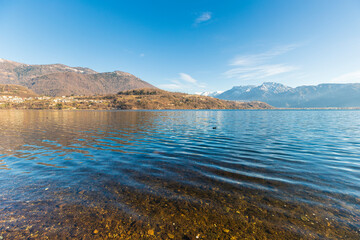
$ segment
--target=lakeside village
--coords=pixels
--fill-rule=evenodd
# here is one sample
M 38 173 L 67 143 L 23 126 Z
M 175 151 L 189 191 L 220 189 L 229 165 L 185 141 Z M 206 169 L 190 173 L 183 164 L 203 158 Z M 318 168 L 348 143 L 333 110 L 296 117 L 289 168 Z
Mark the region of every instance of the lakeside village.
M 79 108 L 84 108 L 83 105 L 85 104 L 89 106 L 86 107 L 91 107 L 91 105 L 108 103 L 109 101 L 105 99 L 90 99 L 83 97 L 66 96 L 58 97 L 38 96 L 40 97 L 28 97 L 10 96 L 4 95 L 0 97 L 0 108 L 9 108 L 9 106 L 22 106 L 33 105 L 33 108 L 37 108 L 36 106 L 40 103 L 42 103 L 41 105 L 47 104 L 47 108 L 54 109 L 62 109 L 65 105 L 69 109 L 77 109 L 77 106 L 82 106 Z M 45 106 L 40 106 L 38 107 L 42 108 Z
M 41 100 L 51 100 L 51 97 L 45 97 L 47 96 L 41 97 L 32 97 L 24 98 L 16 96 L 0 96 L 0 104 L 11 103 L 22 103 L 26 101 Z M 57 98 L 53 99 L 54 104 L 55 103 L 64 102 L 70 102 L 70 99 L 66 99 L 68 98 L 65 96 L 60 97 L 62 98 Z

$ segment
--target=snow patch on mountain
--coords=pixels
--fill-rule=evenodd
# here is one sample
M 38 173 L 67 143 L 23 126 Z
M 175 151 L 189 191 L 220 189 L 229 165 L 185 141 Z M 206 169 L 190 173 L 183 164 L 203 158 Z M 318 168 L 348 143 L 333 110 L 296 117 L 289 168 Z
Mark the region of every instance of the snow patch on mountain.
M 280 93 L 285 92 L 291 89 L 293 89 L 292 88 L 279 83 L 271 82 L 264 82 L 263 84 L 259 86 L 259 89 L 265 92 L 267 92 L 271 91 L 273 93 Z
M 204 96 L 216 97 L 216 96 L 221 94 L 225 91 L 216 91 L 214 92 L 197 92 L 194 94 Z

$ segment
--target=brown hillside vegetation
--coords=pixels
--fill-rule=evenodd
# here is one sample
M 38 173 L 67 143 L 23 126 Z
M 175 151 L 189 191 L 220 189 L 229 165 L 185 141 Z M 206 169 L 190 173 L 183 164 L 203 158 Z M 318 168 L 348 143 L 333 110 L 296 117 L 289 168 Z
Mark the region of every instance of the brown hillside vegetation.
M 240 102 L 221 100 L 216 98 L 182 93 L 170 92 L 158 89 L 142 89 L 138 90 L 123 91 L 110 97 L 115 108 L 122 109 L 270 109 L 274 107 L 262 102 Z
M 37 95 L 32 91 L 25 87 L 19 85 L 5 84 L 0 84 L 0 96 L 14 96 L 23 98 L 36 97 Z
M 190 109 L 272 109 L 273 107 L 265 103 L 259 102 L 239 102 L 222 100 L 210 97 L 180 93 L 169 92 L 158 89 L 138 89 L 134 90 L 122 91 L 117 94 L 94 96 L 81 96 L 59 97 L 41 97 L 26 99 L 20 102 L 9 101 L 5 102 L 0 102 L 0 108 L 5 109 L 80 109 L 103 110 L 143 110 L 155 110 Z
M 117 72 L 89 74 L 84 74 L 71 72 L 49 74 L 31 79 L 26 85 L 35 92 L 43 95 L 56 97 L 54 96 L 87 95 L 95 95 L 114 94 L 120 91 L 143 88 L 155 88 L 154 86 L 128 73 L 117 71 Z
M 95 95 L 114 94 L 120 91 L 143 88 L 157 88 L 152 85 L 144 81 L 129 73 L 119 71 L 100 73 L 88 68 L 78 67 L 72 67 L 61 64 L 35 65 L 31 65 L 0 59 L 0 84 L 15 84 L 25 86 L 32 90 L 39 95 L 55 96 L 86 95 Z

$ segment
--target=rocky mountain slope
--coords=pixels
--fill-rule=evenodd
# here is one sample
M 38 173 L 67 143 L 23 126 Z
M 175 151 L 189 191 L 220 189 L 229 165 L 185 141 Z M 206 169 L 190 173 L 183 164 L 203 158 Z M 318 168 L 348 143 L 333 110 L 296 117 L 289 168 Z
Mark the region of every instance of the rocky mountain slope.
M 155 87 L 130 74 L 122 72 L 116 71 L 117 72 L 89 74 L 85 74 L 70 72 L 48 74 L 30 79 L 25 85 L 35 92 L 43 95 L 52 96 L 75 95 L 84 95 L 107 94 L 114 94 L 120 91 L 143 88 L 155 88 Z
M 99 73 L 88 68 L 76 67 L 71 67 L 61 64 L 37 65 L 31 65 L 0 59 L 0 84 L 16 84 L 28 87 L 36 93 L 40 95 L 56 96 L 69 95 L 84 95 L 107 94 L 112 94 L 126 90 L 144 88 L 155 88 L 154 86 L 140 79 L 129 73 L 118 71 L 107 73 Z
M 352 84 L 322 84 L 315 86 L 301 86 L 294 88 L 289 87 L 282 84 L 270 82 L 266 82 L 259 86 L 237 86 L 215 97 L 228 100 L 249 101 L 262 101 L 276 107 L 291 107 L 295 108 L 318 107 L 360 107 L 360 84 L 356 83 Z

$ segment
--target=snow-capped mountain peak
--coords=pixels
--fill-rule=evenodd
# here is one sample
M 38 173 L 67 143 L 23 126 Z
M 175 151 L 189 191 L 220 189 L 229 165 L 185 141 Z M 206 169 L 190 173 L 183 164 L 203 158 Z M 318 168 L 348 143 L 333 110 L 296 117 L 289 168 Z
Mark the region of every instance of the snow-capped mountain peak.
M 216 91 L 214 92 L 197 92 L 194 94 L 204 96 L 217 97 L 215 96 L 219 95 L 225 91 Z
M 265 92 L 280 93 L 285 92 L 291 89 L 291 87 L 286 86 L 282 84 L 273 82 L 264 82 L 263 84 L 259 86 L 259 89 Z

